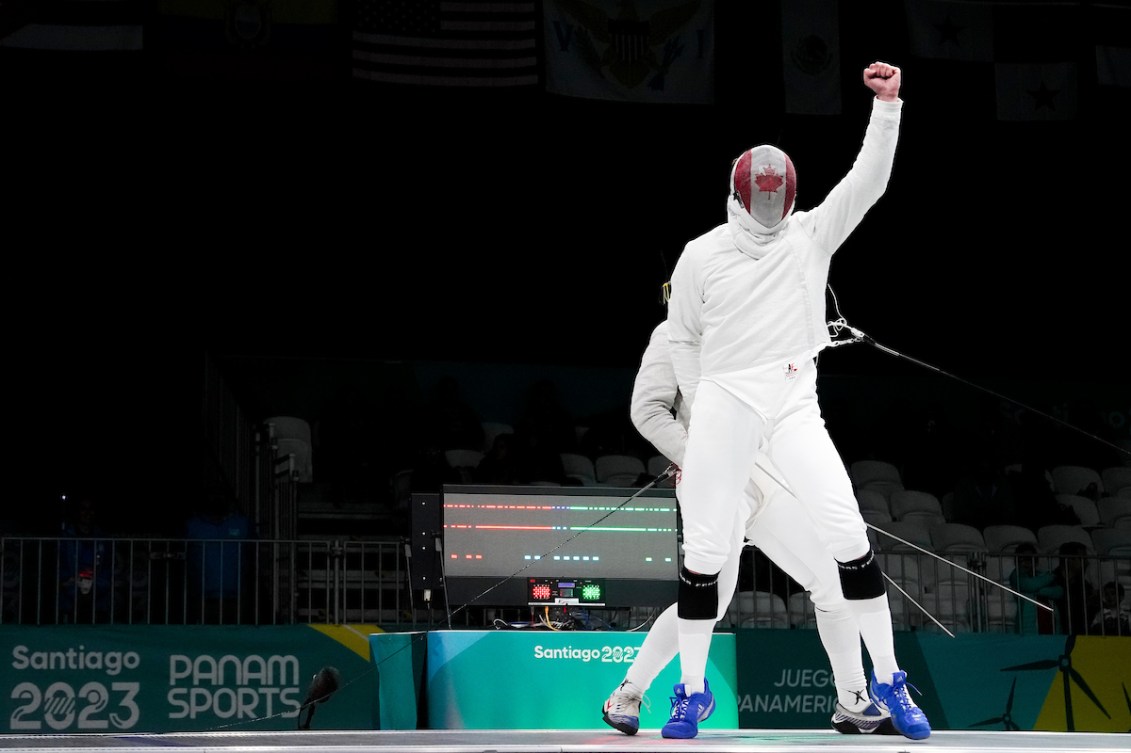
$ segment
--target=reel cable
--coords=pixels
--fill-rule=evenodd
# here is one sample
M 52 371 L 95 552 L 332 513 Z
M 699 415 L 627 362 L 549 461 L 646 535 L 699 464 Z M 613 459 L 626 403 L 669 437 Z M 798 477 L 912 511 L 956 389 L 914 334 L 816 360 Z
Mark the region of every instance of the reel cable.
M 838 347 L 858 343 L 865 343 L 889 355 L 906 360 L 936 373 L 950 378 L 1000 399 L 1007 401 L 1019 407 L 1081 434 L 1095 441 L 1105 445 L 1123 454 L 1131 456 L 1131 449 L 1122 447 L 1046 412 L 946 371 L 933 365 L 899 352 L 878 342 L 873 338 L 859 329 L 848 324 L 844 316 L 840 313 L 835 294 L 829 286 L 838 319 L 828 322 L 829 331 L 835 339 L 842 331 L 847 330 L 853 337 L 833 340 L 828 347 Z

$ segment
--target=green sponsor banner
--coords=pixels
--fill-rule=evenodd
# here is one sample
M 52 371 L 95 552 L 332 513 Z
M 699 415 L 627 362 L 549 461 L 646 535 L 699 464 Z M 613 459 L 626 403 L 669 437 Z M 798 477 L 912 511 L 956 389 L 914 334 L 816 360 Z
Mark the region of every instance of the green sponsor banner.
M 924 710 L 934 730 L 1015 730 L 1121 732 L 1131 729 L 1131 701 L 1127 701 L 1131 680 L 1131 637 L 1087 637 L 958 633 L 953 637 L 937 631 L 895 632 L 896 657 L 907 674 L 913 700 Z M 739 725 L 743 728 L 782 729 L 829 729 L 836 693 L 827 657 L 815 630 L 745 629 L 737 631 Z M 865 651 L 863 657 L 866 672 L 872 667 Z
M 815 630 L 797 630 L 752 628 L 736 630 L 736 653 L 740 671 L 737 703 L 740 723 L 743 728 L 801 729 L 829 727 L 836 700 L 836 692 L 828 660 Z
M 428 632 L 424 685 L 429 729 L 583 729 L 604 728 L 600 710 L 609 693 L 622 681 L 646 636 L 642 633 L 606 631 L 493 631 L 461 630 Z M 717 632 L 712 640 L 706 676 L 716 699 L 716 710 L 703 728 L 738 728 L 736 696 L 737 676 L 734 634 Z M 414 687 L 408 641 L 401 635 L 372 635 L 374 658 L 386 657 L 390 663 L 381 668 L 382 698 L 393 698 L 397 688 L 408 697 Z M 672 688 L 679 680 L 678 657 L 663 669 L 646 694 L 650 702 L 641 706 L 641 729 L 660 729 L 669 717 Z M 415 708 L 399 716 L 382 703 L 382 728 L 416 725 Z M 390 670 L 398 656 L 403 668 L 399 680 Z M 397 682 L 393 690 L 385 687 L 386 682 Z
M 428 646 L 428 632 L 412 632 L 375 634 L 370 637 L 371 654 L 378 674 L 377 729 L 428 729 L 426 711 L 427 706 L 424 672 Z
M 429 723 L 434 728 L 542 728 L 581 729 L 601 727 L 600 707 L 611 691 L 623 679 L 645 636 L 627 632 L 460 632 L 432 633 L 427 672 Z M 735 699 L 736 677 L 734 637 L 731 633 L 714 635 L 706 675 L 716 699 L 716 710 L 704 728 L 737 728 L 738 722 Z M 672 661 L 649 688 L 650 704 L 641 707 L 641 729 L 658 729 L 669 719 L 671 687 L 679 681 L 679 661 Z M 501 692 L 483 693 L 484 683 L 489 683 Z M 507 703 L 499 703 L 499 697 L 507 697 Z
M 596 631 L 440 631 L 384 634 L 373 625 L 299 625 L 295 626 L 0 626 L 0 696 L 3 700 L 1 732 L 45 734 L 60 732 L 145 732 L 295 729 L 312 679 L 323 667 L 337 668 L 342 685 L 311 719 L 311 729 L 489 728 L 578 729 L 601 728 L 599 707 L 634 659 L 646 634 Z M 957 634 L 921 632 L 896 632 L 896 654 L 917 690 L 912 694 L 937 729 L 1002 729 L 1111 732 L 1131 730 L 1131 638 Z M 714 635 L 707 673 L 718 707 L 704 728 L 827 729 L 835 695 L 828 663 L 815 630 L 748 629 Z M 670 689 L 678 680 L 678 659 L 667 666 L 650 688 L 641 719 L 643 729 L 658 729 L 668 717 Z
M 931 668 L 931 690 L 944 698 L 951 729 L 1027 730 L 1097 732 L 1127 732 L 1131 726 L 1131 637 L 1065 636 L 959 635 L 955 638 L 926 634 L 919 639 Z
M 296 730 L 300 710 L 315 675 L 323 668 L 334 667 L 341 678 L 340 688 L 325 702 L 317 705 L 310 729 L 371 729 L 374 725 L 374 672 L 368 656 L 368 628 L 352 629 L 345 626 L 81 626 L 0 626 L 2 731 L 11 733 L 204 731 L 211 730 Z

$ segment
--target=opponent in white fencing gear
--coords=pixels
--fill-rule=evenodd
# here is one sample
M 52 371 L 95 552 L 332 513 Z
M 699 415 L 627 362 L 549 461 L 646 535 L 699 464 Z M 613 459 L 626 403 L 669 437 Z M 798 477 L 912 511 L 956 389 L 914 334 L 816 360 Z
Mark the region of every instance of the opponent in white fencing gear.
M 731 200 L 744 213 L 755 221 L 766 232 L 772 231 L 792 213 L 796 196 L 796 173 L 790 157 L 783 150 L 771 145 L 760 145 L 747 150 L 735 160 L 730 177 Z
M 625 675 L 625 681 L 614 690 L 602 709 L 604 721 L 628 735 L 638 731 L 641 699 L 660 672 L 680 652 L 679 619 L 706 620 L 711 625 L 728 617 L 736 589 L 745 538 L 808 592 L 814 609 L 817 631 L 832 668 L 838 703 L 832 723 L 840 732 L 893 733 L 889 715 L 870 705 L 863 662 L 861 636 L 856 620 L 843 595 L 836 561 L 820 539 L 813 535 L 813 523 L 795 497 L 778 482 L 780 474 L 765 455 L 760 453 L 741 498 L 726 559 L 717 576 L 680 573 L 680 595 L 677 602 L 663 611 L 653 624 Z M 670 355 L 668 323 L 663 320 L 653 329 L 633 385 L 630 416 L 634 427 L 661 453 L 678 467 L 683 463 L 691 412 L 680 392 Z M 684 579 L 708 583 L 710 588 L 693 589 L 684 584 Z M 893 657 L 872 656 L 874 664 L 896 663 Z M 710 641 L 701 639 L 705 659 Z M 716 599 L 716 605 L 707 605 L 708 598 Z M 681 486 L 676 484 L 677 497 L 681 496 Z

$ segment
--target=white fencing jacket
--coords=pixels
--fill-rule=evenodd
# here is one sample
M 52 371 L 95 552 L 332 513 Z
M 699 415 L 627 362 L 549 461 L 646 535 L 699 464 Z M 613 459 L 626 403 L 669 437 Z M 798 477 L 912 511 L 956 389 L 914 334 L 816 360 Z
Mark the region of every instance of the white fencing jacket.
M 886 190 L 894 160 L 903 101 L 885 102 L 875 98 L 860 152 L 850 170 L 819 205 L 808 211 L 796 211 L 771 231 L 756 223 L 733 197 L 728 202 L 728 221 L 687 243 L 673 270 L 667 316 L 672 359 L 683 398 L 692 403 L 700 378 L 727 385 L 727 375 L 812 358 L 830 342 L 826 318 L 825 291 L 832 255 Z

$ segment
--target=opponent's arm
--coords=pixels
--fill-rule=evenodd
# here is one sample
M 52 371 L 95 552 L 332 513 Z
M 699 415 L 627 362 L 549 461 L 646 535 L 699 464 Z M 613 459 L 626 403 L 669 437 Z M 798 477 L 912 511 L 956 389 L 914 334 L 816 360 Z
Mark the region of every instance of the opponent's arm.
M 635 378 L 630 407 L 630 415 L 633 424 L 643 437 L 653 445 L 659 453 L 678 466 L 682 465 L 687 439 L 686 429 L 673 413 L 678 399 L 678 388 L 669 353 L 667 325 L 663 323 L 654 329 Z

